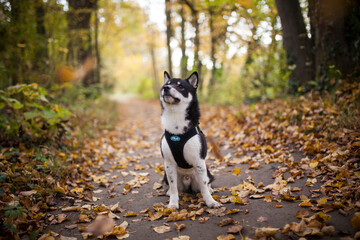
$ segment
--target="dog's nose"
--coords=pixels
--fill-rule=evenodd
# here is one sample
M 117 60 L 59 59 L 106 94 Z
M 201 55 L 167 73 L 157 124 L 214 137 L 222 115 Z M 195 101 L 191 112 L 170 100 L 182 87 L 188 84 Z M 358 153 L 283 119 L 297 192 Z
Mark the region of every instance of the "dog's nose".
M 167 85 L 163 86 L 164 91 L 169 91 L 171 87 Z

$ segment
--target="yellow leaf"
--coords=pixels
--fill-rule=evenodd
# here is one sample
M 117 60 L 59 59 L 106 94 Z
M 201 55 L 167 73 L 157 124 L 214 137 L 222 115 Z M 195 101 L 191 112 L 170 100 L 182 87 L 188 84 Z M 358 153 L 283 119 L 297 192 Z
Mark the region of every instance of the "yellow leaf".
M 313 160 L 309 163 L 309 167 L 312 168 L 316 168 L 317 167 L 319 162 L 315 160 Z
M 232 174 L 236 176 L 240 176 L 241 174 L 241 168 L 237 167 L 236 166 L 232 172 Z
M 328 221 L 331 217 L 330 215 L 327 215 L 321 211 L 321 212 L 316 213 L 315 215 L 324 221 Z
M 228 235 L 221 235 L 217 237 L 217 240 L 234 240 L 235 238 L 235 236 L 231 234 L 226 234 Z
M 281 195 L 280 197 L 282 200 L 289 201 L 293 201 L 297 198 L 287 195 L 283 194 L 285 195 Z
M 230 209 L 225 213 L 228 214 L 234 214 L 239 212 L 241 210 L 237 209 Z
M 185 220 L 186 220 L 186 217 L 187 213 L 182 213 L 172 212 L 168 217 L 166 220 L 166 222 L 180 221 Z
M 308 201 L 310 200 L 306 200 L 299 204 L 300 207 L 313 207 L 313 205 Z
M 80 214 L 78 217 L 79 221 L 80 222 L 84 223 L 85 222 L 90 222 L 91 220 L 88 215 L 84 214 Z
M 137 216 L 137 213 L 133 212 L 134 211 L 130 211 L 128 212 L 123 216 L 126 217 L 133 217 Z
M 320 207 L 326 204 L 327 203 L 327 199 L 325 198 L 321 198 L 318 202 L 317 206 Z
M 54 190 L 57 192 L 64 194 L 66 193 L 65 189 L 63 188 L 59 185 L 59 184 L 55 186 Z
M 233 197 L 233 202 L 237 204 L 244 205 L 246 204 L 241 197 L 238 196 L 234 196 L 236 197 Z

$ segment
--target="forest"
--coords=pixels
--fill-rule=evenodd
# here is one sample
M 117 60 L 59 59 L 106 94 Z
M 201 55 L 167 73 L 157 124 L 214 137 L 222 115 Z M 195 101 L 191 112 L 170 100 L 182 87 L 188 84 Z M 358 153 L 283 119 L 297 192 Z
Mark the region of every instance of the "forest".
M 142 239 L 360 239 L 360 4 L 358 0 L 31 0 L 0 0 L 0 217 L 1 239 Z M 161 126 L 160 90 L 164 82 L 164 71 L 177 78 L 186 78 L 196 70 L 199 76 L 198 96 L 201 110 L 200 124 L 207 138 L 208 150 L 207 166 L 215 176 L 213 198 L 222 205 L 217 209 L 207 208 L 200 195 L 180 193 L 180 210 L 166 208 L 166 187 L 160 182 L 165 170 L 158 144 L 164 131 Z

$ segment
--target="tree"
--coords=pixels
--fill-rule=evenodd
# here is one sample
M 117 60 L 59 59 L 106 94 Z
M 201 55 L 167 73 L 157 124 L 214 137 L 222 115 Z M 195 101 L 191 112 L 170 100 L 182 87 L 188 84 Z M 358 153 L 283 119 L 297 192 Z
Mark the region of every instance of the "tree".
M 186 55 L 186 46 L 185 31 L 186 15 L 185 17 L 184 6 L 185 6 L 183 2 L 181 2 L 180 5 L 180 9 L 179 14 L 181 18 L 181 44 L 180 44 L 182 55 L 180 64 L 181 72 L 181 76 L 185 77 L 186 75 L 187 77 L 187 61 L 188 59 Z
M 171 76 L 173 76 L 172 67 L 172 52 L 170 44 L 171 43 L 171 39 L 173 35 L 172 23 L 171 18 L 171 0 L 165 0 L 165 5 L 166 23 L 166 33 L 167 41 L 168 59 L 168 69 Z
M 97 0 L 68 0 L 69 5 L 68 18 L 68 24 L 70 36 L 69 46 L 68 47 L 70 51 L 69 59 L 74 65 L 83 64 L 90 61 L 93 57 L 92 39 L 91 28 L 91 18 L 92 14 L 96 8 L 97 4 Z M 94 73 L 93 71 L 89 71 L 89 73 L 84 77 L 83 82 L 85 85 L 89 85 L 95 82 Z
M 201 75 L 202 65 L 201 61 L 199 57 L 200 45 L 200 26 L 198 21 L 199 15 L 199 11 L 197 6 L 196 5 L 196 0 L 192 0 L 190 3 L 190 0 L 183 0 L 183 1 L 189 8 L 192 14 L 192 22 L 191 22 L 195 30 L 194 43 L 194 57 L 193 70 L 197 71 L 200 77 L 200 79 L 202 79 Z M 201 84 L 201 81 L 199 81 L 199 84 Z
M 359 73 L 358 67 L 359 67 L 360 48 L 359 44 L 360 38 L 360 6 L 358 1 L 354 0 L 317 0 L 319 1 L 309 0 L 309 9 L 310 23 L 311 23 L 314 47 L 316 51 L 315 56 L 315 62 L 318 84 L 321 87 L 326 87 L 328 84 L 328 75 L 331 68 L 334 68 L 340 71 L 344 77 L 349 74 L 354 74 Z
M 312 60 L 311 45 L 305 27 L 304 21 L 298 0 L 275 0 L 275 1 L 281 21 L 283 33 L 283 39 L 284 49 L 286 50 L 287 62 L 288 65 L 294 68 L 289 80 L 290 88 L 290 92 L 293 93 L 297 91 L 298 87 L 303 86 L 308 88 L 308 83 L 312 80 L 314 80 L 314 64 Z

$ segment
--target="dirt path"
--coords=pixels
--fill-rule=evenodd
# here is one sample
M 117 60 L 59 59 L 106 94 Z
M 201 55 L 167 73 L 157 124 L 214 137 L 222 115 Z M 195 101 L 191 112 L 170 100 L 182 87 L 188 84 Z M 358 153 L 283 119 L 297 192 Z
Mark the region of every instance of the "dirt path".
M 283 165 L 275 162 L 266 164 L 264 160 L 255 155 L 238 156 L 238 152 L 228 147 L 226 143 L 227 139 L 220 139 L 222 135 L 216 135 L 216 129 L 210 129 L 212 124 L 206 111 L 214 111 L 204 106 L 202 122 L 205 135 L 212 135 L 208 160 L 208 164 L 216 179 L 213 184 L 218 201 L 223 202 L 223 207 L 216 210 L 208 210 L 196 195 L 181 195 L 180 212 L 171 216 L 187 219 L 182 221 L 168 222 L 170 213 L 165 210 L 168 198 L 165 194 L 167 188 L 160 187 L 162 176 L 162 161 L 159 148 L 159 141 L 162 134 L 160 119 L 160 107 L 157 102 L 134 100 L 124 100 L 119 103 L 121 119 L 114 132 L 105 132 L 103 137 L 94 142 L 94 155 L 103 157 L 91 166 L 95 170 L 88 176 L 89 184 L 94 185 L 91 201 L 72 197 L 66 197 L 56 206 L 57 210 L 50 213 L 57 217 L 61 214 L 66 214 L 67 219 L 61 223 L 49 226 L 46 230 L 50 230 L 59 234 L 59 236 L 83 239 L 82 231 L 100 212 L 109 212 L 109 209 L 120 218 L 115 220 L 116 226 L 127 220 L 128 224 L 127 230 L 129 235 L 127 239 L 163 239 L 187 236 L 191 239 L 215 239 L 221 235 L 226 235 L 229 227 L 236 226 L 243 226 L 241 234 L 233 233 L 237 240 L 243 236 L 254 238 L 256 228 L 271 227 L 287 232 L 286 234 L 278 233 L 274 235 L 274 239 L 298 239 L 294 232 L 286 230 L 286 225 L 294 222 L 300 223 L 300 219 L 295 215 L 307 217 L 313 216 L 316 212 L 311 211 L 309 207 L 300 207 L 299 204 L 304 203 L 316 207 L 320 203 L 313 201 L 323 197 L 319 190 L 321 185 L 320 178 L 314 177 L 311 183 L 304 177 L 297 179 L 292 183 L 292 176 L 287 172 L 281 174 Z M 318 218 L 314 229 L 321 228 L 325 225 L 334 226 L 333 236 L 324 235 L 322 239 L 338 239 L 344 236 L 354 236 L 354 230 L 349 223 L 353 212 L 346 216 L 341 215 L 337 210 L 326 214 L 331 216 L 331 219 Z M 64 208 L 70 206 L 80 206 L 81 210 L 76 211 L 64 212 Z M 290 154 L 297 161 L 304 157 L 296 151 Z M 174 224 L 184 224 L 185 228 L 178 233 Z M 309 229 L 308 223 L 290 226 L 300 228 Z M 235 176 L 233 172 L 237 166 L 242 172 Z M 170 230 L 169 232 L 157 233 L 154 229 L 159 230 Z M 88 220 L 79 218 L 82 213 Z M 219 162 L 219 155 L 225 158 Z M 285 192 L 290 188 L 291 193 Z M 312 200 L 307 202 L 306 197 Z M 214 149 L 221 146 L 219 150 Z

